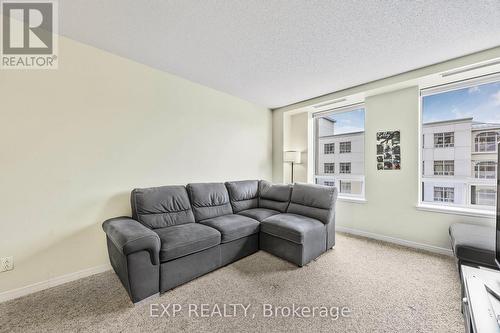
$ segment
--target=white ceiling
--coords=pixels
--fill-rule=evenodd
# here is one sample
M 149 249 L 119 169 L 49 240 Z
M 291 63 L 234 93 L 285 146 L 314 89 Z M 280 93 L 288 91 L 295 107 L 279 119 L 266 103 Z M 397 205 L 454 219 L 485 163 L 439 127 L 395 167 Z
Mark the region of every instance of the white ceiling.
M 59 2 L 60 33 L 71 38 L 228 93 L 271 108 L 282 106 L 453 58 L 500 45 L 500 0 L 429 0 L 425 1 L 367 0 L 308 1 L 304 0 L 187 0 L 169 1 L 107 0 L 72 0 Z

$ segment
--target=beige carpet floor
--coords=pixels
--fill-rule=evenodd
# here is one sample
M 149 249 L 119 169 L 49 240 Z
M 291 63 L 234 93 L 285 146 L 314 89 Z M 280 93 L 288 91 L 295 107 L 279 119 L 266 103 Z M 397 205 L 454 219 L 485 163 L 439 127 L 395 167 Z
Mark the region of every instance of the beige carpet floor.
M 0 304 L 0 332 L 140 332 L 152 331 L 175 332 L 183 331 L 198 332 L 441 332 L 464 332 L 460 309 L 460 290 L 458 274 L 452 258 L 413 250 L 367 239 L 338 234 L 336 247 L 305 267 L 299 268 L 262 251 L 188 283 L 149 301 L 133 306 L 115 274 L 111 271 L 96 275 Z M 347 317 L 320 317 L 317 311 L 315 317 L 286 317 L 286 310 L 277 317 L 264 317 L 263 304 L 276 306 L 328 307 L 337 308 L 348 307 L 351 312 Z M 195 312 L 189 313 L 189 303 L 197 304 L 199 316 L 202 303 L 207 305 L 210 313 L 216 304 L 222 309 L 224 304 L 251 304 L 246 318 L 239 309 L 234 317 L 194 317 Z M 170 304 L 179 304 L 183 309 L 175 316 L 150 317 L 151 307 L 154 315 L 162 312 L 160 303 L 166 307 Z

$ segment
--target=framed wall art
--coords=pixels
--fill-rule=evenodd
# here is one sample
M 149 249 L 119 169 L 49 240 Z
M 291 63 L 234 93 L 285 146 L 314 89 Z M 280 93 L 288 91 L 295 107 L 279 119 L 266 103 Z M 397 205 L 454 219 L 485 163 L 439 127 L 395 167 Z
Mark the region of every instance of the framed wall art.
M 400 135 L 400 130 L 395 131 L 387 131 L 377 132 L 376 136 L 377 144 L 377 170 L 401 170 L 401 158 Z

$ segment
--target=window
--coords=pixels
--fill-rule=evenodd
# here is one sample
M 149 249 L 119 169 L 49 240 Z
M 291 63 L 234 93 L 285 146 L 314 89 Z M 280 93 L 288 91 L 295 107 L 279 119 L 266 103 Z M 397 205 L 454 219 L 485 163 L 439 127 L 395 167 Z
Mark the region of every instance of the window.
M 325 163 L 324 166 L 324 173 L 331 174 L 335 173 L 335 164 L 333 163 Z
M 454 201 L 454 188 L 452 187 L 434 187 L 434 201 L 436 202 L 440 202 L 453 203 Z
M 350 194 L 351 192 L 351 182 L 349 181 L 340 181 L 340 193 L 345 193 Z
M 485 161 L 477 162 L 477 161 L 473 163 L 474 165 L 474 177 L 480 179 L 495 179 L 497 174 L 496 167 L 497 163 L 494 161 Z
M 496 188 L 492 187 L 480 186 L 473 185 L 471 188 L 471 204 L 474 205 L 490 206 L 495 207 L 496 203 Z
M 334 154 L 334 152 L 335 144 L 333 143 L 327 143 L 325 144 L 324 145 L 324 154 Z
M 351 172 L 351 164 L 350 162 L 342 163 L 341 161 L 340 166 L 340 173 L 343 174 L 350 174 Z
M 454 175 L 454 160 L 446 160 L 444 161 L 434 161 L 434 175 L 441 175 L 450 176 Z
M 417 176 L 420 178 L 419 194 L 420 204 L 425 206 L 434 205 L 434 209 L 446 203 L 446 211 L 455 208 L 460 211 L 482 214 L 489 210 L 492 215 L 495 209 L 492 189 L 496 188 L 496 176 L 498 169 L 497 142 L 500 138 L 500 75 L 496 74 L 468 80 L 462 80 L 446 85 L 438 85 L 421 91 L 421 130 L 422 140 L 418 140 L 421 145 L 420 160 L 423 172 Z
M 344 198 L 363 199 L 365 194 L 364 157 L 364 148 L 365 134 L 364 130 L 365 112 L 363 105 L 358 104 L 314 114 L 314 177 L 315 183 L 330 186 L 337 186 L 339 190 L 339 198 Z
M 481 133 L 476 136 L 475 139 L 475 152 L 496 152 L 497 148 L 497 144 L 498 138 L 500 135 L 496 132 L 484 132 L 486 133 Z
M 454 147 L 454 132 L 447 132 L 443 133 L 435 133 L 434 136 L 434 147 L 438 148 L 449 147 Z
M 342 153 L 351 153 L 351 142 L 340 142 L 339 145 L 339 152 Z

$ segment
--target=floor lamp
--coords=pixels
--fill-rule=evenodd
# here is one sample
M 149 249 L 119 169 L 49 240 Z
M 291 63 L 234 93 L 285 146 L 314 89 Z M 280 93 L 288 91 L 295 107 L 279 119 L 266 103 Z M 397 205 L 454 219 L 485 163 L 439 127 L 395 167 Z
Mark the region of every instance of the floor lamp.
M 294 181 L 294 164 L 300 164 L 301 162 L 301 155 L 300 151 L 285 151 L 284 154 L 284 162 L 291 163 L 291 182 L 293 185 Z

